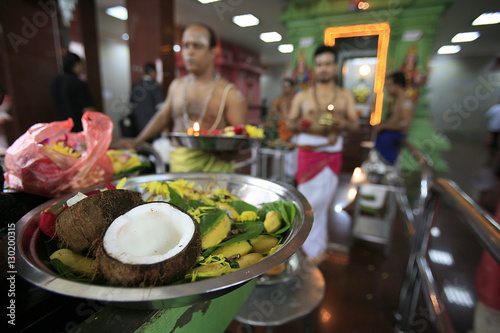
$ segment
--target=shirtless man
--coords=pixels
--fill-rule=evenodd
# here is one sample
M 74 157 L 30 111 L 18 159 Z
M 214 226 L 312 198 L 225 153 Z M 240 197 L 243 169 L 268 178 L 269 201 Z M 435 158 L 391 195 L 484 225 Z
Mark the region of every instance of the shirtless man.
M 277 96 L 273 99 L 270 112 L 267 117 L 264 127 L 272 127 L 276 116 L 278 121 L 286 118 L 286 116 L 290 110 L 291 102 L 293 98 L 293 84 L 290 78 L 284 78 L 282 81 L 282 95 Z
M 375 142 L 375 148 L 388 164 L 393 164 L 398 156 L 402 141 L 406 137 L 413 119 L 414 107 L 413 101 L 409 98 L 407 92 L 405 75 L 401 72 L 396 72 L 389 75 L 386 80 L 385 87 L 392 100 L 392 104 L 389 114 L 384 121 L 374 127 L 374 132 L 377 134 Z
M 216 55 L 216 36 L 210 27 L 198 23 L 187 26 L 182 37 L 182 54 L 185 66 L 189 74 L 181 78 L 177 78 L 170 84 L 164 105 L 148 123 L 136 139 L 123 139 L 119 144 L 125 147 L 132 148 L 139 145 L 165 128 L 175 132 L 184 132 L 193 127 L 195 121 L 199 123 L 201 133 L 230 126 L 234 126 L 247 123 L 247 107 L 244 97 L 235 87 L 217 73 L 214 68 L 214 63 Z M 175 172 L 206 171 L 231 171 L 232 165 L 212 154 L 180 147 L 171 152 L 170 159 L 170 171 Z
M 275 128 L 279 139 L 284 142 L 289 142 L 291 147 L 293 144 L 293 133 L 287 127 L 286 120 L 291 107 L 291 103 L 294 97 L 293 82 L 290 78 L 282 78 L 282 94 L 273 99 L 270 112 L 264 124 L 264 128 Z M 290 183 L 294 183 L 297 161 L 297 154 L 296 149 L 292 149 L 284 154 L 284 169 L 286 181 Z
M 314 223 L 311 231 L 306 241 L 302 247 L 307 257 L 319 260 L 325 252 L 328 242 L 328 229 L 329 211 L 333 204 L 333 200 L 338 184 L 338 175 L 341 171 L 343 140 L 341 132 L 345 130 L 354 131 L 358 129 L 359 125 L 354 99 L 350 92 L 336 85 L 334 78 L 338 68 L 336 49 L 332 47 L 319 46 L 314 53 L 314 64 L 315 84 L 309 89 L 298 93 L 293 99 L 288 122 L 288 126 L 297 133 L 295 141 L 298 147 L 298 165 L 296 179 L 299 191 L 305 195 L 314 210 Z

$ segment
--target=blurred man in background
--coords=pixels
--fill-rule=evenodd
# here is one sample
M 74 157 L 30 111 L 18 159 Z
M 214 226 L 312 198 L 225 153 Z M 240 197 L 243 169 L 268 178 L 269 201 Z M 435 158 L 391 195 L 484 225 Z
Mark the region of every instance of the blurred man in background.
M 88 84 L 79 77 L 83 72 L 84 68 L 84 64 L 79 56 L 73 53 L 67 53 L 63 59 L 63 73 L 57 76 L 52 83 L 51 88 L 51 94 L 56 120 L 66 120 L 71 117 L 74 123 L 73 132 L 79 132 L 83 130 L 81 119 L 84 112 L 87 111 L 95 110 L 95 105 Z

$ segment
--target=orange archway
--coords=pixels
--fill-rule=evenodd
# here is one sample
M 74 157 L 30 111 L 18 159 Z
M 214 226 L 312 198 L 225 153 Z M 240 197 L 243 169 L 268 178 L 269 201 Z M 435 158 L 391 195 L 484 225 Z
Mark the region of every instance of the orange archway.
M 357 37 L 378 35 L 377 58 L 377 62 L 374 85 L 374 90 L 375 98 L 374 109 L 370 117 L 370 124 L 373 125 L 380 123 L 382 116 L 383 99 L 384 97 L 383 91 L 384 87 L 387 63 L 388 48 L 390 36 L 390 25 L 386 22 L 382 23 L 377 23 L 347 26 L 331 27 L 325 29 L 324 38 L 325 45 L 334 46 L 337 38 Z

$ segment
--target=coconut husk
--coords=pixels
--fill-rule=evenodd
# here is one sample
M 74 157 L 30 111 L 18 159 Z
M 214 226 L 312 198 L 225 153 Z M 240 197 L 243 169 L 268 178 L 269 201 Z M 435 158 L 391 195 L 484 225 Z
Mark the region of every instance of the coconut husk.
M 102 240 L 103 234 L 112 221 L 132 208 L 144 202 L 143 201 L 139 192 L 121 189 L 119 190 L 107 190 L 92 195 L 78 202 L 62 212 L 58 217 L 56 221 L 56 236 L 70 249 L 79 253 L 96 250 Z

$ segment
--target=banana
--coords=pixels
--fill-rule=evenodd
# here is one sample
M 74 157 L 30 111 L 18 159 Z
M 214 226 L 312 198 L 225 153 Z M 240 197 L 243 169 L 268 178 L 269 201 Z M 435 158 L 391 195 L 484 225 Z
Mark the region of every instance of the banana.
M 247 254 L 252 250 L 252 246 L 249 242 L 245 240 L 246 241 L 241 241 L 227 245 L 222 246 L 213 251 L 212 255 L 221 255 L 226 258 L 230 258 L 231 256 L 238 255 L 243 256 Z
M 236 220 L 239 218 L 239 213 L 232 207 L 229 204 L 222 202 L 216 204 L 216 207 L 222 210 L 225 210 L 231 219 Z
M 267 252 L 277 245 L 279 241 L 279 239 L 273 236 L 267 235 L 260 235 L 256 237 L 249 240 L 249 241 L 252 246 L 252 251 L 255 252 L 263 254 Z
M 226 237 L 230 230 L 231 226 L 230 220 L 226 214 L 213 229 L 211 229 L 206 235 L 202 236 L 202 249 L 204 250 L 217 245 Z
M 237 261 L 239 265 L 239 269 L 245 268 L 258 262 L 263 258 L 262 254 L 258 253 L 249 253 L 236 260 L 236 263 Z
M 86 275 L 91 276 L 95 273 L 97 269 L 97 265 L 96 260 L 85 257 L 72 251 L 68 249 L 59 249 L 53 253 L 50 257 L 50 259 L 57 259 L 61 261 L 65 265 L 77 271 Z
M 201 195 L 199 192 L 192 188 L 188 187 L 184 187 L 182 191 L 182 196 L 187 200 L 201 200 Z
M 277 231 L 281 228 L 281 224 L 280 215 L 275 211 L 269 211 L 266 215 L 264 222 L 264 226 L 265 230 L 269 233 L 273 233 Z

